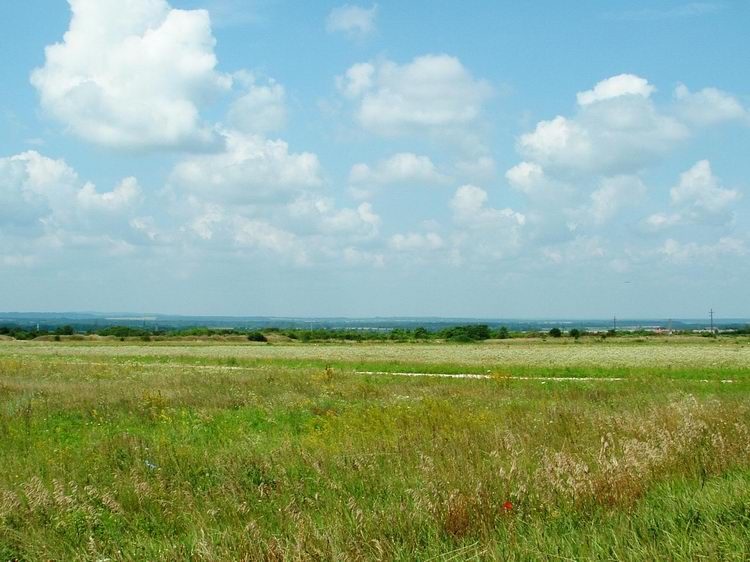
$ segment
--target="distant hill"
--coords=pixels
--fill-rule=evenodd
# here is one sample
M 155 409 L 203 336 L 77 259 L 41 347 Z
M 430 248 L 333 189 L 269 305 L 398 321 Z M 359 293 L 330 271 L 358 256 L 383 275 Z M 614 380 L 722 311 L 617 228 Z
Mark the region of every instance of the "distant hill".
M 412 329 L 418 327 L 437 330 L 452 326 L 472 324 L 486 324 L 493 328 L 505 326 L 514 331 L 548 330 L 553 327 L 600 330 L 612 328 L 613 319 L 552 319 L 494 318 L 393 317 L 352 318 L 338 317 L 323 317 L 307 318 L 299 317 L 237 316 L 184 316 L 153 313 L 114 312 L 108 313 L 86 312 L 44 313 L 31 312 L 0 312 L 0 326 L 10 326 L 52 328 L 70 324 L 80 331 L 113 326 L 122 326 L 173 329 L 193 327 L 206 327 L 224 329 L 259 329 L 272 327 L 285 328 L 322 328 L 374 330 L 388 330 L 396 328 Z M 630 330 L 641 328 L 670 327 L 677 330 L 701 329 L 708 325 L 709 319 L 617 319 L 617 329 Z M 736 318 L 732 319 L 714 319 L 714 325 L 724 328 L 750 325 L 750 319 Z

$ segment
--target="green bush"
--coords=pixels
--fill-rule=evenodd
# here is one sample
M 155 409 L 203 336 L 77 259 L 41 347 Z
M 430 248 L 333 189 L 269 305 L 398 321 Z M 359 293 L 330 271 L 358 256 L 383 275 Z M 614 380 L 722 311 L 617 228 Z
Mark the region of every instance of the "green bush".
M 256 331 L 257 332 L 252 332 L 248 333 L 247 337 L 248 341 L 259 342 L 266 342 L 268 341 L 266 337 L 262 332 Z

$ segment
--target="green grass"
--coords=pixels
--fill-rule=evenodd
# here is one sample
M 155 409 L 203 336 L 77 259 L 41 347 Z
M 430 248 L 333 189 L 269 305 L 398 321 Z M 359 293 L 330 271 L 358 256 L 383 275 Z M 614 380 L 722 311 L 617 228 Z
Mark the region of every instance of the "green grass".
M 750 389 L 747 345 L 712 341 L 638 344 L 584 343 L 574 347 L 538 342 L 521 346 L 345 345 L 240 346 L 0 344 L 0 560 L 635 560 L 747 560 L 750 555 Z M 490 380 L 357 376 L 356 370 L 501 373 Z M 625 381 L 562 382 L 516 380 L 512 377 L 558 375 L 625 376 Z

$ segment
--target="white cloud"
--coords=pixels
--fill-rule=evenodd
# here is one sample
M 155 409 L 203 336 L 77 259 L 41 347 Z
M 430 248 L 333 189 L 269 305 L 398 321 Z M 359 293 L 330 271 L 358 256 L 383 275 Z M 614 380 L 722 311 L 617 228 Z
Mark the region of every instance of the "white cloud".
M 449 205 L 453 212 L 453 219 L 458 228 L 451 238 L 449 261 L 454 265 L 462 265 L 468 262 L 481 266 L 489 261 L 504 259 L 518 251 L 521 246 L 522 229 L 526 223 L 526 216 L 509 208 L 498 209 L 487 206 L 488 195 L 486 191 L 473 185 L 465 185 L 458 188 Z
M 494 179 L 497 173 L 496 163 L 490 156 L 480 156 L 474 159 L 458 161 L 455 165 L 457 174 L 482 181 L 490 181 Z
M 82 189 L 78 192 L 77 197 L 78 203 L 82 209 L 89 211 L 94 211 L 110 213 L 111 212 L 119 212 L 136 207 L 142 198 L 141 191 L 137 181 L 135 177 L 129 177 L 122 181 L 112 192 L 102 193 L 97 192 L 95 186 L 90 183 L 85 184 Z
M 554 264 L 585 261 L 601 259 L 606 257 L 607 252 L 603 244 L 603 240 L 597 236 L 587 236 L 581 235 L 567 242 L 542 248 L 541 253 L 544 258 Z
M 369 8 L 346 4 L 342 6 L 335 8 L 329 13 L 326 23 L 326 28 L 329 33 L 341 32 L 352 38 L 360 38 L 368 36 L 372 34 L 376 31 L 376 19 L 378 8 L 376 3 Z
M 648 99 L 655 89 L 648 81 L 638 76 L 631 74 L 621 74 L 604 80 L 597 83 L 593 89 L 578 93 L 577 98 L 579 105 L 584 106 L 600 101 L 628 95 L 637 95 Z
M 285 100 L 286 95 L 284 87 L 271 79 L 265 86 L 256 84 L 253 77 L 247 73 L 240 73 L 241 80 L 245 82 L 247 91 L 240 97 L 232 103 L 227 117 L 229 125 L 233 128 L 246 133 L 267 133 L 282 129 L 286 125 L 287 115 Z
M 68 209 L 79 182 L 76 172 L 62 160 L 54 160 L 43 156 L 35 151 L 28 151 L 17 155 L 0 159 L 0 229 L 6 229 L 11 226 L 21 228 L 40 228 L 42 218 L 49 217 L 55 212 Z
M 243 204 L 276 199 L 319 187 L 322 183 L 320 165 L 316 155 L 309 153 L 290 153 L 287 143 L 280 140 L 272 141 L 258 135 L 246 134 L 236 131 L 222 131 L 225 147 L 224 151 L 214 154 L 198 155 L 187 158 L 176 165 L 169 178 L 169 186 L 174 190 L 183 190 L 194 194 L 204 200 L 232 204 Z
M 640 178 L 636 176 L 615 176 L 617 177 L 604 178 L 601 182 L 601 186 L 591 194 L 590 213 L 596 225 L 604 225 L 620 211 L 625 208 L 637 205 L 642 200 L 646 193 L 646 187 Z
M 659 212 L 648 216 L 644 221 L 643 227 L 649 231 L 657 231 L 673 227 L 679 224 L 682 220 L 682 216 L 678 213 L 667 213 Z
M 194 206 L 198 206 L 200 209 L 199 213 L 193 218 L 189 225 L 189 229 L 193 232 L 200 238 L 204 240 L 209 240 L 213 239 L 216 228 L 224 222 L 225 216 L 223 209 L 219 205 L 213 204 L 200 205 L 193 198 L 192 202 Z
M 727 220 L 729 207 L 739 199 L 740 195 L 738 191 L 721 187 L 718 179 L 713 175 L 709 161 L 703 160 L 698 162 L 689 170 L 681 174 L 679 184 L 670 190 L 670 198 L 673 205 L 683 208 L 683 213 L 695 220 Z
M 446 55 L 426 55 L 415 58 L 412 62 L 402 65 L 389 61 L 382 61 L 375 63 L 362 63 L 351 67 L 344 76 L 337 79 L 338 88 L 345 96 L 357 101 L 356 118 L 364 128 L 377 134 L 388 135 L 461 128 L 476 122 L 481 114 L 483 104 L 491 95 L 492 89 L 488 83 L 482 80 L 476 80 L 457 58 Z
M 349 68 L 343 76 L 337 76 L 336 81 L 337 87 L 342 94 L 347 97 L 353 99 L 359 97 L 372 88 L 376 69 L 374 65 L 370 63 L 358 63 Z
M 205 10 L 173 10 L 165 0 L 70 0 L 72 19 L 62 42 L 47 47 L 44 66 L 34 71 L 31 80 L 41 96 L 42 107 L 80 137 L 99 144 L 122 148 L 182 148 L 206 145 L 214 140 L 213 131 L 200 120 L 199 105 L 231 87 L 231 78 L 216 72 L 216 60 L 209 16 Z
M 542 167 L 538 163 L 524 161 L 511 168 L 506 172 L 505 177 L 513 188 L 527 195 L 532 196 L 542 193 L 546 193 L 550 185 L 550 180 L 546 176 Z
M 519 152 L 527 160 L 559 173 L 570 174 L 599 174 L 610 175 L 633 174 L 657 160 L 689 135 L 688 129 L 673 117 L 660 113 L 646 95 L 610 95 L 600 92 L 598 101 L 581 105 L 577 114 L 570 118 L 558 116 L 551 120 L 539 122 L 534 131 L 521 136 L 518 143 Z
M 714 259 L 725 256 L 746 256 L 748 253 L 747 247 L 744 241 L 733 237 L 721 237 L 719 241 L 713 244 L 701 244 L 694 242 L 683 243 L 671 238 L 667 240 L 658 252 L 672 262 L 679 263 L 692 262 L 696 260 L 701 260 Z
M 371 203 L 361 203 L 356 209 L 348 208 L 337 209 L 333 199 L 323 198 L 300 197 L 288 206 L 290 217 L 298 229 L 303 228 L 312 233 L 335 234 L 345 234 L 355 239 L 368 239 L 377 235 L 381 224 L 381 218 L 374 212 Z
M 495 226 L 500 227 L 504 225 L 521 226 L 525 224 L 525 216 L 510 209 L 497 209 L 485 207 L 488 197 L 487 191 L 472 185 L 465 185 L 459 187 L 450 203 L 456 221 L 465 226 L 472 228 L 480 228 L 484 226 Z
M 85 224 L 104 220 L 111 221 L 115 215 L 124 215 L 136 209 L 141 201 L 141 191 L 135 178 L 126 178 L 111 192 L 99 193 L 92 183 L 82 183 L 77 174 L 64 160 L 56 160 L 43 156 L 34 150 L 17 155 L 0 159 L 0 228 L 12 225 L 19 228 L 64 228 L 74 230 L 84 228 Z
M 370 196 L 375 188 L 387 185 L 412 183 L 417 184 L 442 184 L 450 179 L 440 173 L 432 161 L 426 156 L 422 156 L 411 153 L 399 153 L 379 162 L 374 168 L 364 163 L 355 164 L 351 169 L 349 176 L 349 185 L 358 197 Z
M 732 206 L 739 201 L 741 195 L 739 191 L 722 187 L 719 180 L 712 172 L 710 162 L 703 159 L 681 175 L 678 184 L 670 189 L 670 202 L 675 211 L 671 212 L 658 212 L 650 215 L 643 221 L 642 226 L 644 230 L 654 232 L 685 224 L 697 224 L 720 225 L 728 223 L 733 219 Z
M 37 260 L 35 256 L 18 254 L 10 255 L 4 255 L 0 254 L 0 267 L 9 268 L 31 267 L 36 264 Z
M 346 263 L 356 266 L 366 265 L 373 267 L 383 267 L 385 264 L 385 256 L 381 253 L 371 252 L 362 250 L 352 247 L 347 247 L 343 250 L 342 255 Z
M 675 90 L 675 94 L 677 113 L 683 121 L 696 125 L 711 125 L 727 121 L 747 119 L 750 115 L 734 96 L 715 88 L 705 88 L 692 94 L 685 85 L 679 84 Z
M 264 221 L 238 218 L 234 235 L 234 240 L 238 245 L 272 252 L 278 254 L 289 256 L 299 265 L 305 264 L 308 258 L 295 235 Z
M 389 241 L 390 247 L 399 252 L 420 252 L 437 250 L 443 248 L 445 244 L 441 236 L 436 233 L 431 232 L 426 234 L 415 233 L 397 234 L 391 237 Z

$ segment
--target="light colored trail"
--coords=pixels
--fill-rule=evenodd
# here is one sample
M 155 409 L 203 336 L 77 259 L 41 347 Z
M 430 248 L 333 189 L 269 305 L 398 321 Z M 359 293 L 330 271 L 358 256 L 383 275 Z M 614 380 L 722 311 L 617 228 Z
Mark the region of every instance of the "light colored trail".
M 465 373 L 458 374 L 438 373 L 395 372 L 379 371 L 354 371 L 358 375 L 388 375 L 414 377 L 431 377 L 448 378 L 471 379 L 489 379 L 494 378 L 490 375 Z M 510 376 L 508 377 L 503 377 L 499 380 L 531 380 L 564 382 L 568 381 L 579 382 L 602 381 L 622 381 L 627 379 L 619 377 L 538 377 L 516 376 Z
M 40 363 L 56 365 L 68 365 L 115 367 L 133 367 L 151 369 L 163 368 L 189 370 L 242 371 L 266 371 L 268 367 L 258 366 L 204 365 L 198 364 L 164 363 L 145 363 L 134 361 L 118 362 L 83 361 L 76 360 L 72 361 L 30 361 L 34 363 Z M 362 375 L 443 378 L 468 379 L 492 379 L 493 375 L 470 373 L 434 373 L 412 372 L 370 371 L 354 371 L 354 375 Z M 515 380 L 549 382 L 610 382 L 625 381 L 629 379 L 622 377 L 544 377 L 522 376 L 500 377 L 500 380 Z M 738 381 L 731 379 L 716 380 L 702 379 L 665 379 L 677 381 L 710 383 L 717 382 L 724 384 L 730 384 Z M 14 359 L 25 360 L 25 356 L 10 356 Z
M 395 372 L 381 371 L 355 371 L 355 375 L 386 375 L 412 377 L 429 377 L 446 378 L 469 379 L 491 379 L 493 375 L 465 373 L 456 374 L 442 373 Z M 510 376 L 508 377 L 501 377 L 500 380 L 515 380 L 551 382 L 603 382 L 624 381 L 628 379 L 621 377 L 540 377 L 518 376 Z M 702 379 L 698 381 L 689 379 L 668 379 L 671 380 L 708 383 L 713 382 L 719 382 L 725 384 L 730 384 L 736 382 L 732 379 L 726 379 L 718 381 L 713 381 L 706 379 Z

